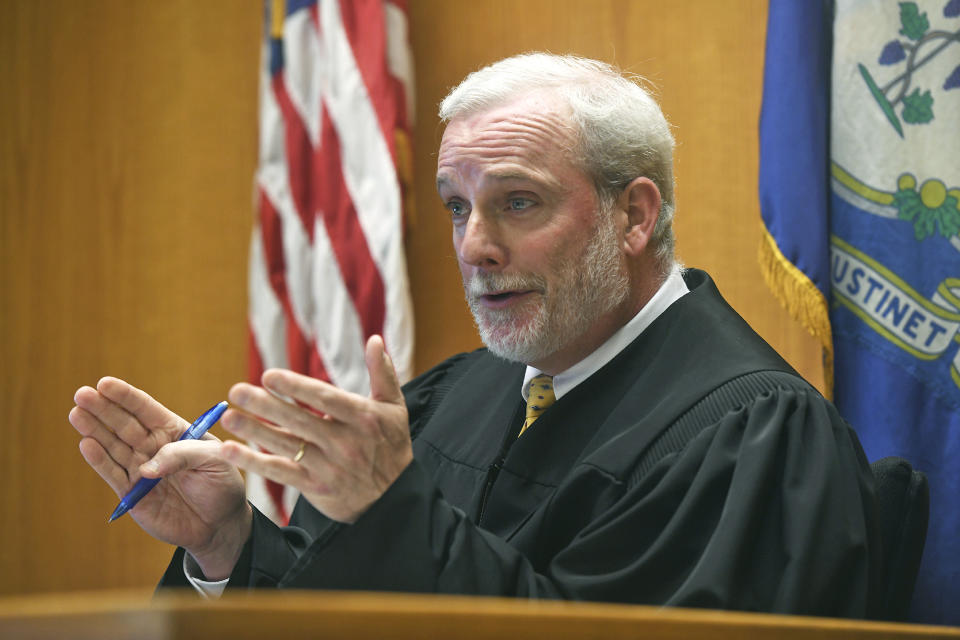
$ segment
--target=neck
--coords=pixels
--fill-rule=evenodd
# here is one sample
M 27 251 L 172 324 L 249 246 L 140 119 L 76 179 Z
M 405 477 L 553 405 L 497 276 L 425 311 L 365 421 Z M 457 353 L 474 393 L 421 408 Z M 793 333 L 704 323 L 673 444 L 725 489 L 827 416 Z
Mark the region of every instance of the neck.
M 560 349 L 546 357 L 527 364 L 550 375 L 556 375 L 568 369 L 594 352 L 638 313 L 656 293 L 663 284 L 664 278 L 648 279 L 648 286 L 631 288 L 631 292 L 623 302 L 598 318 L 588 330 Z

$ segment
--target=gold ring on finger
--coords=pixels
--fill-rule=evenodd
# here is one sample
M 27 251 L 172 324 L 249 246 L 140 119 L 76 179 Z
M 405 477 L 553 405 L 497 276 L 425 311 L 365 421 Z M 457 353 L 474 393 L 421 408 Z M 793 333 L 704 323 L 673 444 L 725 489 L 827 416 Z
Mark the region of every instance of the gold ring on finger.
M 292 459 L 293 462 L 298 463 L 304 457 L 306 444 L 305 440 L 301 440 L 300 446 L 295 454 Z

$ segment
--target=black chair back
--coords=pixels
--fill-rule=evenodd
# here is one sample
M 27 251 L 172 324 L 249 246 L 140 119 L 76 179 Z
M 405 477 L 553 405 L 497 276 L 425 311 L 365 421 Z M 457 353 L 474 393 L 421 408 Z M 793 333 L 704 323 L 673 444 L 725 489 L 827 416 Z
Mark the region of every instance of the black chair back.
M 929 486 L 926 476 L 922 472 L 914 470 L 909 462 L 900 457 L 886 457 L 873 462 L 871 468 L 876 479 L 878 507 L 884 558 L 883 605 L 881 616 L 885 619 L 895 621 L 906 621 L 926 537 L 929 514 Z

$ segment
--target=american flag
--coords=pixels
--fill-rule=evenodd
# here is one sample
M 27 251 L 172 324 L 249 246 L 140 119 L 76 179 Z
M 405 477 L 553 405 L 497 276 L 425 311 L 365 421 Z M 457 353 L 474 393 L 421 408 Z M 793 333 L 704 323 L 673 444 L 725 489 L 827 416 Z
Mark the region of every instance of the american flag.
M 410 131 L 413 109 L 412 67 L 405 0 L 267 0 L 266 31 L 261 66 L 259 163 L 256 180 L 259 215 L 252 234 L 249 275 L 250 379 L 258 383 L 265 368 L 284 367 L 331 382 L 341 388 L 366 395 L 370 389 L 363 357 L 366 338 L 381 333 L 403 382 L 412 374 L 413 334 L 412 308 L 402 237 L 405 203 L 410 201 L 412 170 Z M 296 491 L 251 474 L 247 477 L 248 497 L 262 511 L 280 524 L 286 523 L 297 497 Z

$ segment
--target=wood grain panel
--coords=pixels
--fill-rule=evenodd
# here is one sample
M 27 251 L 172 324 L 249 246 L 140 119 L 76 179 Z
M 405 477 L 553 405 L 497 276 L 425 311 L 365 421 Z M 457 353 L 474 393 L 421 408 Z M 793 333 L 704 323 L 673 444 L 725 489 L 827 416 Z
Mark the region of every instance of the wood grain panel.
M 74 389 L 109 374 L 127 378 L 187 417 L 200 413 L 246 373 L 246 254 L 252 214 L 252 180 L 256 156 L 256 90 L 261 24 L 261 3 L 232 1 L 6 0 L 0 2 L 0 327 L 0 514 L 0 594 L 109 587 L 150 586 L 165 565 L 170 549 L 142 534 L 129 518 L 105 526 L 116 498 L 82 461 L 76 449 L 77 437 L 66 420 Z M 479 345 L 464 305 L 445 215 L 434 190 L 435 152 L 442 131 L 435 116 L 437 101 L 470 70 L 510 54 L 537 49 L 599 57 L 650 79 L 656 86 L 679 143 L 677 155 L 679 253 L 687 265 L 707 267 L 740 313 L 812 380 L 819 381 L 817 348 L 785 315 L 761 283 L 755 257 L 760 227 L 756 192 L 757 138 L 765 12 L 763 0 L 658 2 L 643 0 L 411 1 L 411 21 L 417 80 L 416 213 L 409 229 L 408 256 L 416 311 L 418 372 L 452 353 Z
M 256 74 L 261 14 L 254 5 L 246 16 L 227 1 L 183 2 L 3 2 L 0 11 L 2 111 L 0 118 L 2 206 L 2 387 L 3 443 L 0 447 L 0 492 L 4 525 L 0 530 L 0 593 L 108 586 L 146 585 L 154 582 L 168 559 L 168 547 L 148 539 L 128 517 L 108 527 L 105 521 L 116 499 L 83 461 L 76 449 L 78 438 L 66 420 L 74 390 L 106 374 L 119 375 L 148 390 L 186 416 L 200 413 L 245 374 L 245 274 L 256 148 Z
M 530 640 L 631 640 L 641 637 L 647 640 L 916 640 L 960 639 L 960 629 L 952 627 L 767 614 L 614 604 L 438 595 L 355 592 L 264 591 L 247 594 L 228 593 L 218 601 L 205 601 L 186 593 L 168 593 L 153 599 L 141 592 L 100 591 L 87 593 L 53 594 L 0 598 L 0 634 L 37 640 L 129 638 L 140 640 L 208 639 L 259 640 L 265 637 L 302 637 L 308 629 L 327 640 L 419 640 L 425 638 L 455 638 L 461 640 L 499 640 L 506 637 Z

